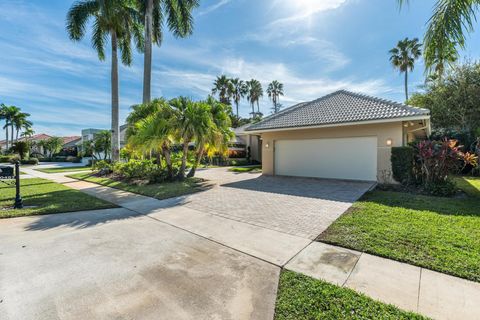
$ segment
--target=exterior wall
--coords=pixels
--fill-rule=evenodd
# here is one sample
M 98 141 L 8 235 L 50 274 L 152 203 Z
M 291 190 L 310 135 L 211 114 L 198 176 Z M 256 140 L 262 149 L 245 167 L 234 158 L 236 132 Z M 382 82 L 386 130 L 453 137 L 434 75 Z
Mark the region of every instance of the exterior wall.
M 325 128 L 308 129 L 268 132 L 262 133 L 263 144 L 262 149 L 262 169 L 264 174 L 269 175 L 274 175 L 274 146 L 276 140 L 315 139 L 324 138 L 341 138 L 369 136 L 376 136 L 378 140 L 377 155 L 377 181 L 384 183 L 393 183 L 391 168 L 391 147 L 403 145 L 403 135 L 402 122 L 392 122 L 390 123 L 344 126 Z M 387 139 L 392 139 L 392 145 L 387 147 Z

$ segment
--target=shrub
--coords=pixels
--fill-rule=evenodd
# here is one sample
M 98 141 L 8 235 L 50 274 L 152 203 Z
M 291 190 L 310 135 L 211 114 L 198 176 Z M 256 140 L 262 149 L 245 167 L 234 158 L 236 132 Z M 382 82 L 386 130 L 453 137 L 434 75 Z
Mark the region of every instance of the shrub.
M 103 160 L 99 160 L 101 161 L 96 161 L 92 162 L 92 170 L 100 175 L 104 175 L 109 174 L 113 172 L 113 166 L 109 161 Z
M 427 140 L 419 142 L 415 147 L 415 152 L 417 171 L 423 187 L 428 192 L 435 195 L 446 196 L 454 194 L 456 190 L 454 185 L 448 176 L 452 173 L 458 173 L 461 169 L 467 165 L 477 166 L 477 157 L 469 152 L 465 153 L 462 152 L 457 140 L 451 140 L 445 139 L 442 141 L 437 141 Z
M 0 156 L 0 163 L 9 163 L 11 159 L 12 156 L 10 155 L 6 155 L 4 156 Z
M 34 158 L 32 157 L 27 160 L 26 159 L 19 161 L 22 163 L 20 164 L 27 165 L 38 165 L 39 161 L 37 158 Z
M 29 149 L 28 143 L 24 141 L 19 141 L 15 142 L 12 148 L 13 151 L 19 154 L 20 158 L 21 159 L 23 160 L 27 154 Z
M 393 178 L 397 181 L 405 185 L 409 184 L 413 181 L 414 173 L 414 159 L 415 161 L 414 152 L 414 148 L 408 146 L 406 147 L 393 147 L 392 149 L 391 158 Z
M 131 160 L 125 163 L 119 162 L 114 165 L 113 170 L 114 174 L 124 179 L 129 180 L 137 179 L 148 180 L 154 180 L 154 176 L 157 174 L 158 166 L 149 160 Z
M 15 154 L 16 155 L 11 155 L 9 161 L 9 162 L 13 164 L 16 163 L 16 162 L 21 160 L 20 156 Z

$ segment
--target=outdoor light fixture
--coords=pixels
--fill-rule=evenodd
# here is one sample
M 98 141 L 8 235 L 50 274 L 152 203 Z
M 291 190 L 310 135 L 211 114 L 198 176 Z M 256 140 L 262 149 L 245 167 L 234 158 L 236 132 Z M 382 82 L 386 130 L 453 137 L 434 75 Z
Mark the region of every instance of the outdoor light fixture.
M 266 147 L 268 150 L 269 146 L 269 143 L 266 143 L 265 145 L 265 149 Z
M 388 138 L 386 141 L 387 146 L 392 146 L 393 142 L 391 138 Z

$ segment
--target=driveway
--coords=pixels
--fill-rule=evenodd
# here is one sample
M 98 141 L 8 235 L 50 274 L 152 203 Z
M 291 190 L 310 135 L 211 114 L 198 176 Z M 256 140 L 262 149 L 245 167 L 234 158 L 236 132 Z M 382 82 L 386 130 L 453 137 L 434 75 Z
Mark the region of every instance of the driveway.
M 223 168 L 201 170 L 198 175 L 212 181 L 214 186 L 207 191 L 183 197 L 161 201 L 132 195 L 102 186 L 99 196 L 111 199 L 123 208 L 94 211 L 0 220 L 0 313 L 3 319 L 261 319 L 273 319 L 279 269 L 295 256 L 369 188 L 372 184 L 337 181 L 270 177 L 262 177 L 258 174 L 234 174 Z M 96 193 L 88 188 L 85 192 Z
M 217 187 L 205 192 L 192 195 L 185 200 L 185 206 L 203 212 L 216 215 L 246 223 L 313 240 L 344 212 L 372 186 L 372 182 L 363 182 L 317 179 L 263 176 L 259 174 L 243 173 L 233 173 L 223 168 L 200 171 L 198 176 L 216 182 Z

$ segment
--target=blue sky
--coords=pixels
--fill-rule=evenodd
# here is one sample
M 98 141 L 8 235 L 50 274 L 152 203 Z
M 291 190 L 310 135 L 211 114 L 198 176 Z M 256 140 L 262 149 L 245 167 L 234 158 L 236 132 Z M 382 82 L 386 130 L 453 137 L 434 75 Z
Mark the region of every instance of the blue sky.
M 388 52 L 403 37 L 422 37 L 434 0 L 412 0 L 409 7 L 400 11 L 394 0 L 204 0 L 195 13 L 195 32 L 189 39 L 176 39 L 167 35 L 161 48 L 154 48 L 152 96 L 169 98 L 182 95 L 202 100 L 209 94 L 214 78 L 222 73 L 247 80 L 253 78 L 260 80 L 265 88 L 270 81 L 276 79 L 285 84 L 285 95 L 280 102 L 286 107 L 297 102 L 311 100 L 338 89 L 347 89 L 399 101 L 403 99 L 403 78 L 389 65 Z M 110 61 L 100 62 L 90 44 L 90 33 L 83 42 L 74 43 L 69 40 L 65 31 L 65 15 L 73 1 L 61 0 L 0 0 L 0 101 L 8 105 L 16 105 L 32 115 L 36 132 L 57 135 L 78 135 L 82 128 L 109 128 L 110 119 Z M 136 53 L 132 67 L 122 67 L 120 71 L 121 120 L 127 116 L 130 106 L 141 101 L 143 56 Z M 467 49 L 461 53 L 463 58 L 476 59 L 480 48 L 479 34 L 472 34 L 469 39 Z M 412 91 L 423 82 L 423 63 L 419 61 L 409 83 Z M 271 105 L 266 95 L 261 102 L 261 110 L 268 115 Z M 248 102 L 242 101 L 241 114 L 247 116 L 249 109 Z M 0 139 L 4 138 L 4 132 L 0 132 Z

